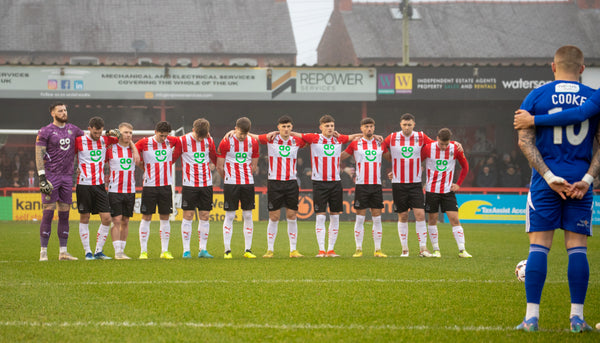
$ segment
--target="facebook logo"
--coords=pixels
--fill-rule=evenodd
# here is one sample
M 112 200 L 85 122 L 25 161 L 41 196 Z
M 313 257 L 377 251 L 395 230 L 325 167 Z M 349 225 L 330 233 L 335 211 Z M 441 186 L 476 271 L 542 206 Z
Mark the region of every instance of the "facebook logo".
M 76 90 L 83 90 L 84 88 L 83 80 L 74 80 L 74 84 L 73 88 Z
M 70 89 L 70 80 L 61 80 L 61 89 Z

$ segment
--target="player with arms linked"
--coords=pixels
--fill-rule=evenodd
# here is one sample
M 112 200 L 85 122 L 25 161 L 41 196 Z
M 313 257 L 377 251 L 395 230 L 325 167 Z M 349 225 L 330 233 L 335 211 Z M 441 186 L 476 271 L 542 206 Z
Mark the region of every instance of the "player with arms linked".
M 139 259 L 148 259 L 147 246 L 150 230 L 150 225 L 152 217 L 158 207 L 160 226 L 161 250 L 160 259 L 173 259 L 172 255 L 168 250 L 170 235 L 170 226 L 169 217 L 173 210 L 172 187 L 173 181 L 172 166 L 181 154 L 181 142 L 177 137 L 169 136 L 171 125 L 164 120 L 155 125 L 155 135 L 141 139 L 135 145 L 140 153 L 141 160 L 138 166 L 144 170 L 143 186 L 140 211 L 142 215 L 139 228 L 139 235 L 141 251 Z
M 78 175 L 76 191 L 78 212 L 80 213 L 79 233 L 85 253 L 86 260 L 102 259 L 101 260 L 111 259 L 103 253 L 103 247 L 109 233 L 111 221 L 109 199 L 106 191 L 104 177 L 104 167 L 109 146 L 118 143 L 119 139 L 115 137 L 101 136 L 104 129 L 104 120 L 99 117 L 92 117 L 89 121 L 89 134 L 77 137 L 75 143 L 78 159 Z M 89 223 L 91 214 L 100 214 L 101 224 L 97 232 L 97 241 L 95 253 L 91 251 L 89 240 Z M 108 134 L 112 136 L 120 136 L 120 131 L 111 129 Z
M 278 119 L 278 131 L 268 135 L 264 134 L 256 137 L 261 144 L 267 144 L 269 165 L 268 174 L 268 198 L 269 220 L 267 231 L 268 244 L 267 253 L 262 257 L 269 258 L 274 257 L 274 244 L 278 230 L 281 208 L 286 207 L 287 226 L 290 245 L 289 257 L 294 258 L 304 257 L 297 251 L 297 219 L 299 188 L 297 181 L 296 168 L 298 150 L 306 145 L 301 138 L 291 136 L 293 125 L 292 120 L 289 116 L 285 115 Z
M 259 155 L 258 142 L 248 135 L 252 122 L 246 117 L 237 119 L 233 135 L 226 135 L 219 144 L 217 162 L 217 170 L 224 180 L 224 209 L 226 213 L 223 225 L 224 253 L 224 259 L 232 259 L 231 246 L 231 241 L 233 230 L 233 222 L 235 218 L 235 212 L 241 204 L 242 211 L 245 245 L 244 258 L 257 258 L 251 251 L 253 232 L 253 226 L 252 211 L 255 207 L 255 193 L 253 173 L 256 169 Z
M 383 197 L 381 181 L 381 166 L 382 156 L 385 150 L 381 143 L 374 137 L 375 125 L 374 119 L 367 117 L 361 120 L 360 125 L 362 136 L 358 139 L 353 140 L 341 154 L 341 161 L 352 156 L 356 162 L 357 172 L 355 191 L 355 198 L 353 206 L 356 211 L 356 215 L 354 231 L 355 236 L 356 250 L 352 257 L 363 257 L 362 245 L 364 236 L 364 224 L 367 209 L 370 209 L 373 223 L 372 228 L 372 234 L 374 241 L 374 256 L 384 258 L 388 256 L 381 251 L 382 231 L 381 215 L 383 207 Z
M 212 209 L 213 199 L 212 174 L 210 168 L 210 162 L 216 165 L 216 150 L 214 142 L 209 133 L 210 125 L 208 120 L 201 118 L 194 121 L 192 132 L 180 137 L 182 149 L 182 178 L 183 182 L 182 193 L 182 202 L 183 218 L 181 226 L 183 249 L 183 258 L 191 258 L 190 246 L 192 231 L 192 222 L 197 208 L 198 214 L 199 258 L 212 258 L 207 249 L 207 242 L 210 227 L 209 214 Z
M 118 127 L 121 135 L 117 144 L 113 144 L 107 152 L 107 158 L 109 162 L 110 170 L 109 178 L 108 195 L 113 226 L 111 232 L 115 254 L 115 259 L 122 260 L 130 259 L 124 252 L 125 247 L 129 230 L 129 221 L 133 214 L 135 202 L 135 168 L 136 162 L 139 162 L 139 153 L 132 143 L 133 127 L 130 123 L 122 122 Z

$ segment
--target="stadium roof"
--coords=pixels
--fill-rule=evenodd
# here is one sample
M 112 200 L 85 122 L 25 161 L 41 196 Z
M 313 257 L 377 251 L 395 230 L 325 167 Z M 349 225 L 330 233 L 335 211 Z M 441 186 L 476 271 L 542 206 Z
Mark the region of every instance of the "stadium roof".
M 465 62 L 482 63 L 502 63 L 502 60 L 514 63 L 548 61 L 559 46 L 566 45 L 576 45 L 583 50 L 587 62 L 600 62 L 600 41 L 597 36 L 600 31 L 600 8 L 582 9 L 575 1 L 555 2 L 487 2 L 465 1 L 463 2 L 414 3 L 415 14 L 420 18 L 410 21 L 410 59 L 419 63 L 435 61 L 452 64 Z M 396 13 L 400 3 L 347 3 L 347 0 L 335 1 L 345 3 L 339 12 L 359 63 L 369 65 L 379 60 L 402 59 L 402 21 Z M 324 35 L 319 50 L 325 42 Z M 592 6 L 597 6 L 598 1 L 592 2 Z M 334 60 L 325 63 L 335 64 Z
M 0 51 L 134 53 L 137 49 L 146 53 L 245 54 L 297 54 L 288 7 L 286 1 L 266 0 L 243 1 L 239 0 L 98 0 L 91 1 L 70 0 L 1 0 Z

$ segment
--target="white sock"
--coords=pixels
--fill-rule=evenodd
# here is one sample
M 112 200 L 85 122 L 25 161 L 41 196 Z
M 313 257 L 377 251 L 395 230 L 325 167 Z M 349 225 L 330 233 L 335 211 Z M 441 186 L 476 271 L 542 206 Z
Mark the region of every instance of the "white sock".
M 316 235 L 318 243 L 319 249 L 319 251 L 324 251 L 325 249 L 325 234 L 326 236 L 325 226 L 326 216 L 324 215 L 316 215 Z
M 87 224 L 79 223 L 79 233 L 80 237 L 85 253 L 91 253 L 91 250 L 89 240 L 89 224 Z
M 164 252 L 168 251 L 170 235 L 170 231 L 171 229 L 169 220 L 160 220 L 160 230 L 161 244 L 161 248 L 162 252 Z
M 41 247 L 40 253 L 41 252 L 47 252 L 47 247 Z
M 441 250 L 439 249 L 438 236 L 438 230 L 437 225 L 429 225 L 428 228 L 429 233 L 429 237 L 432 243 L 433 250 Z
M 60 246 L 59 249 L 59 253 L 66 253 L 67 251 L 67 247 Z
M 270 251 L 274 251 L 274 243 L 276 238 L 278 227 L 278 221 L 273 221 L 269 219 L 267 230 L 267 236 L 268 250 Z
M 334 247 L 338 236 L 339 228 L 339 215 L 330 215 L 330 220 L 328 234 L 329 234 L 328 251 L 334 250 Z
M 356 248 L 358 250 L 362 250 L 362 246 L 364 235 L 364 226 L 365 216 L 361 215 L 356 215 L 354 231 Z
M 288 219 L 287 222 L 288 233 L 290 245 L 290 251 L 294 251 L 297 250 L 297 236 L 298 232 L 297 221 L 296 219 Z
M 120 248 L 120 252 L 123 253 L 124 253 L 124 250 L 126 246 L 126 242 L 124 239 L 122 242 L 121 240 Z
M 579 304 L 571 303 L 571 309 L 570 318 L 577 316 L 581 319 L 583 319 L 583 312 L 584 304 Z
M 463 226 L 456 226 L 452 228 L 453 232 L 453 234 L 457 243 L 458 248 L 459 252 L 465 250 L 465 244 L 464 231 L 462 227 Z
M 235 217 L 235 211 L 226 211 L 225 219 L 223 225 L 223 232 L 224 248 L 226 252 L 231 250 L 231 242 L 233 226 L 233 222 Z
M 253 227 L 252 210 L 243 210 L 242 213 L 244 225 L 245 250 L 251 250 L 252 245 L 253 231 Z
M 147 252 L 147 245 L 149 237 L 150 229 L 150 223 L 152 222 L 143 219 L 140 221 L 139 232 L 140 247 L 141 252 Z
M 530 318 L 535 317 L 539 318 L 539 304 L 531 303 L 527 303 L 527 308 L 526 313 L 525 320 L 529 320 Z
M 408 243 L 407 239 L 408 235 L 408 222 L 398 222 L 398 232 L 400 239 L 403 252 L 408 250 Z
M 97 242 L 96 246 L 95 253 L 98 253 L 102 251 L 108 235 L 109 234 L 110 226 L 108 226 L 101 224 L 98 230 L 97 235 Z
M 198 230 L 199 242 L 199 251 L 206 250 L 207 246 L 207 242 L 209 234 L 210 227 L 210 223 L 209 221 L 199 220 Z
M 372 217 L 373 224 L 372 233 L 374 241 L 375 252 L 376 251 L 381 250 L 382 236 L 382 229 L 381 216 L 374 216 L 376 217 Z
M 423 250 L 427 248 L 427 225 L 425 221 L 416 221 L 416 231 L 419 243 L 421 250 Z
M 113 239 L 113 246 L 115 253 L 116 254 L 120 252 L 120 242 L 122 241 L 114 241 Z
M 183 245 L 183 252 L 190 251 L 190 246 L 192 230 L 192 226 L 193 222 L 190 220 L 182 219 L 181 228 L 182 241 Z

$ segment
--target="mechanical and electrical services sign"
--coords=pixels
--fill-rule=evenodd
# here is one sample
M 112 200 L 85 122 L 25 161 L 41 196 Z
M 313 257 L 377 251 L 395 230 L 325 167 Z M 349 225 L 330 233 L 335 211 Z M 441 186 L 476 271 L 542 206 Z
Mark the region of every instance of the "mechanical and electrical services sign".
M 51 99 L 121 99 L 144 100 L 233 100 L 288 101 L 372 101 L 376 99 L 376 71 L 372 68 L 248 68 L 226 67 L 217 68 L 161 67 L 70 66 L 0 66 L 0 98 Z

